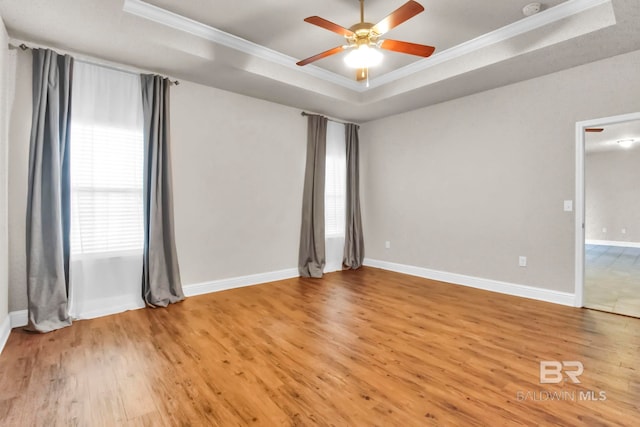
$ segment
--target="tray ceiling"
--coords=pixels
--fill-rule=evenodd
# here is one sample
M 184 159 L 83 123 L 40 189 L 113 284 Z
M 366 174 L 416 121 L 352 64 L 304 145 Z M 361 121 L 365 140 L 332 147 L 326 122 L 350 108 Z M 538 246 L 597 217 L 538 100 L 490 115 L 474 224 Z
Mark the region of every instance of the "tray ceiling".
M 177 1 L 169 0 L 147 0 L 148 3 L 229 33 L 298 59 L 302 59 L 344 43 L 344 39 L 338 35 L 304 22 L 304 18 L 315 14 L 347 28 L 359 21 L 359 0 L 334 0 L 312 1 L 286 0 L 269 1 L 251 0 L 239 2 L 213 2 L 206 0 Z M 523 19 L 522 7 L 530 1 L 492 0 L 489 8 L 486 2 L 462 0 L 421 0 L 425 11 L 390 31 L 389 38 L 435 46 L 438 51 L 443 51 L 459 44 Z M 407 0 L 365 0 L 365 21 L 376 23 L 403 4 Z M 383 64 L 372 71 L 372 76 L 379 76 L 422 58 L 385 51 Z M 353 80 L 354 71 L 345 67 L 341 54 L 319 61 L 315 65 Z M 548 9 L 567 0 L 550 0 L 544 2 L 544 8 Z
M 344 66 L 341 55 L 319 61 L 314 66 L 296 67 L 295 61 L 341 44 L 343 40 L 337 35 L 302 21 L 307 16 L 318 15 L 347 27 L 359 20 L 359 4 L 357 0 L 302 1 L 296 0 L 258 1 L 162 0 L 56 0 L 0 0 L 0 13 L 13 39 L 163 74 L 353 121 L 365 121 L 526 79 L 640 48 L 640 3 L 635 0 L 543 0 L 543 12 L 526 19 L 521 13 L 527 0 L 493 0 L 489 2 L 470 2 L 466 0 L 419 0 L 426 10 L 388 33 L 389 38 L 436 46 L 436 54 L 425 59 L 385 51 L 384 66 L 371 70 L 370 86 L 355 82 L 352 71 Z M 365 20 L 376 22 L 400 6 L 404 1 L 366 0 Z

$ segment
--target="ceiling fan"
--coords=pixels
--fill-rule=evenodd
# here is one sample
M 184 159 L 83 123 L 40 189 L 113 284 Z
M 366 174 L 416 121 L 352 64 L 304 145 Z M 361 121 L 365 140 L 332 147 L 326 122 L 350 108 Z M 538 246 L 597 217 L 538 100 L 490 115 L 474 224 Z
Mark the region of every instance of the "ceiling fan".
M 378 48 L 424 57 L 428 57 L 434 52 L 435 47 L 388 39 L 378 40 L 381 36 L 397 26 L 424 11 L 424 7 L 415 1 L 409 1 L 393 12 L 375 25 L 364 21 L 364 0 L 360 0 L 360 22 L 352 26 L 348 29 L 317 16 L 308 17 L 303 21 L 316 25 L 345 37 L 347 44 L 326 51 L 297 62 L 297 66 L 303 66 L 346 50 L 351 50 L 344 60 L 350 68 L 357 68 L 356 81 L 368 80 L 368 68 L 377 65 L 383 58 Z

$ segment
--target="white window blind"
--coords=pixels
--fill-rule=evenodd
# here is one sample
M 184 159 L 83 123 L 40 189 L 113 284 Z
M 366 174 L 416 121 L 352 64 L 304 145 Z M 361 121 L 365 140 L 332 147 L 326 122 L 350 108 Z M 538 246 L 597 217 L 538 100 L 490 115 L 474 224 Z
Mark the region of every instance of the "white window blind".
M 143 200 L 142 196 L 143 136 L 142 131 L 134 131 L 115 127 L 87 126 L 80 124 L 72 124 L 71 135 L 71 165 L 72 169 L 71 202 L 72 217 L 71 248 L 73 254 L 81 254 L 123 251 L 141 250 L 143 239 Z
M 143 239 L 143 131 L 141 97 L 139 76 L 84 63 L 77 63 L 74 69 L 73 105 L 71 123 L 70 162 L 71 170 L 71 255 L 142 251 Z
M 344 236 L 345 232 L 346 200 L 346 153 L 345 128 L 343 124 L 333 122 L 329 121 L 327 127 L 326 150 L 325 183 L 325 236 L 332 237 Z

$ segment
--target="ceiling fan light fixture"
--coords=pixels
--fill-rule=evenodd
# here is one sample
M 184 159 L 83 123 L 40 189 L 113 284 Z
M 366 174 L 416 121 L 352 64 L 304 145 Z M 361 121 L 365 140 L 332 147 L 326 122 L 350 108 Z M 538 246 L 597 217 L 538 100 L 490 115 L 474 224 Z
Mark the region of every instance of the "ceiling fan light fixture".
M 344 61 L 349 68 L 359 69 L 375 67 L 382 62 L 383 56 L 379 50 L 366 44 L 363 44 L 352 50 L 344 57 Z
M 357 70 L 356 81 L 368 80 L 368 69 L 379 65 L 383 59 L 382 49 L 426 58 L 433 54 L 436 47 L 389 39 L 379 40 L 385 33 L 424 11 L 424 7 L 414 0 L 409 0 L 375 25 L 364 20 L 364 0 L 360 0 L 360 21 L 348 29 L 318 16 L 311 16 L 304 19 L 304 21 L 343 36 L 347 43 L 347 46 L 338 46 L 297 62 L 297 66 L 304 66 L 327 57 L 349 50 L 351 51 L 344 58 L 346 65 Z
M 622 139 L 617 141 L 617 142 L 621 147 L 625 148 L 629 148 L 633 145 L 636 140 L 634 139 Z

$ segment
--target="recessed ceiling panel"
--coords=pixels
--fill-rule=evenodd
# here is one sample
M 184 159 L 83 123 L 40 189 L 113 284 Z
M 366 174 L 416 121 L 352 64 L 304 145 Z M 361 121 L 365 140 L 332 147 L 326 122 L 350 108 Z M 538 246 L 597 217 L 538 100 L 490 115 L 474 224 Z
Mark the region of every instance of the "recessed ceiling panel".
M 303 59 L 337 46 L 344 44 L 344 37 L 305 22 L 303 18 L 316 15 L 348 28 L 360 21 L 359 0 L 331 0 L 315 1 L 281 0 L 266 1 L 258 0 L 228 1 L 192 0 L 146 0 L 151 4 L 216 28 L 298 59 Z M 383 37 L 434 46 L 440 52 L 524 18 L 522 7 L 531 2 L 527 0 L 493 0 L 489 2 L 462 0 L 417 0 L 425 7 L 425 11 L 393 29 Z M 365 22 L 376 23 L 404 4 L 407 0 L 365 0 Z M 422 59 L 421 57 L 384 51 L 383 64 L 370 72 L 372 78 Z M 346 67 L 342 59 L 343 53 L 317 61 L 314 65 L 352 79 L 355 72 Z M 543 10 L 557 5 L 567 0 L 548 0 L 543 2 Z
M 384 63 L 370 72 L 370 86 L 355 81 L 354 71 L 346 68 L 341 54 L 326 58 L 306 67 L 297 67 L 294 62 L 343 43 L 344 38 L 303 21 L 305 17 L 318 15 L 343 26 L 350 26 L 359 20 L 359 2 L 355 0 L 180 0 L 0 0 L 0 15 L 14 44 L 48 47 L 101 63 L 154 72 L 353 121 L 366 121 L 424 106 L 640 49 L 640 2 L 616 0 L 544 0 L 542 13 L 525 19 L 521 9 L 530 0 L 418 0 L 427 10 L 390 31 L 387 38 L 436 46 L 436 54 L 426 59 L 385 51 Z M 376 22 L 404 4 L 406 0 L 366 0 L 365 20 Z

